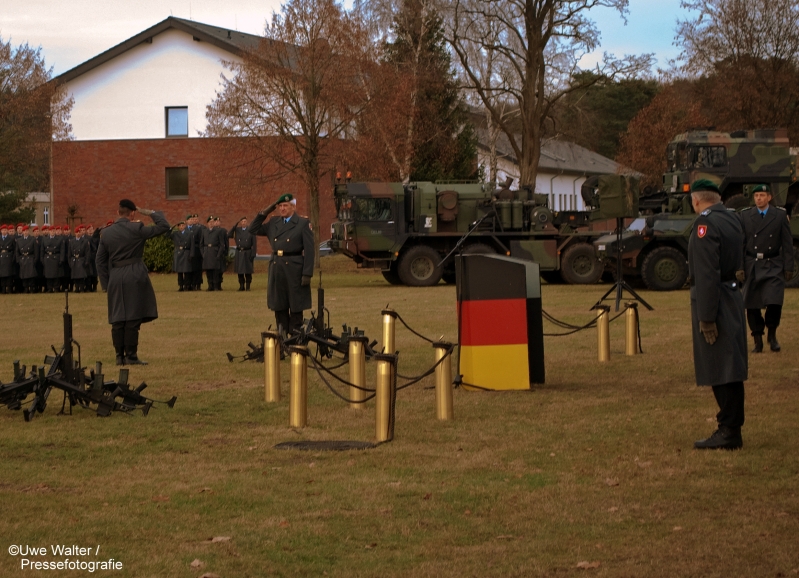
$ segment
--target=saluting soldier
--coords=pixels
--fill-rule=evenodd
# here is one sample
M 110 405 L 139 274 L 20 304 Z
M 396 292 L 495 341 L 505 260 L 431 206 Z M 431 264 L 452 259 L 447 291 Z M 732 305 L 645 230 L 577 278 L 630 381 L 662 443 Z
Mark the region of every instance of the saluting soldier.
M 142 323 L 150 322 L 158 317 L 156 298 L 147 269 L 142 260 L 146 240 L 164 234 L 170 230 L 170 226 L 161 212 L 137 208 L 133 202 L 123 198 L 119 203 L 118 213 L 119 217 L 111 226 L 106 227 L 101 235 L 96 261 L 101 286 L 107 293 L 109 322 L 112 326 L 111 330 L 117 365 L 132 364 L 147 364 L 138 358 L 139 331 Z M 135 218 L 137 213 L 151 217 L 155 225 L 147 228 Z
M 174 247 L 173 258 L 173 269 L 177 274 L 179 292 L 188 291 L 192 290 L 193 286 L 192 275 L 191 252 L 193 240 L 192 233 L 188 230 L 185 222 L 181 221 L 171 235 Z
M 57 235 L 56 231 L 61 229 L 53 226 L 48 229 L 48 235 L 42 239 L 41 252 L 41 258 L 46 285 L 46 292 L 55 293 L 58 287 L 59 278 L 63 267 L 62 262 L 65 258 L 61 238 Z
M 748 364 L 746 342 L 746 324 L 743 302 L 736 276 L 742 265 L 743 232 L 737 215 L 723 206 L 716 184 L 703 178 L 692 185 L 692 205 L 697 215 L 689 241 L 688 253 L 694 362 L 697 386 L 711 386 L 719 408 L 717 416 L 718 428 L 711 436 L 694 443 L 696 449 L 737 449 L 742 447 L 741 428 L 744 422 L 744 382 L 748 377 Z
M 763 340 L 764 328 L 768 328 L 767 340 L 772 351 L 777 352 L 781 349 L 776 334 L 781 318 L 785 284 L 794 274 L 794 257 L 793 244 L 788 217 L 785 210 L 771 205 L 772 196 L 768 185 L 758 185 L 753 190 L 755 206 L 741 211 L 740 216 L 744 234 L 744 269 L 738 273 L 740 282 L 744 282 L 744 301 L 749 327 L 755 343 L 752 353 L 761 353 L 763 349 Z M 765 319 L 760 311 L 765 308 Z
M 22 230 L 22 236 L 16 240 L 16 257 L 20 279 L 25 293 L 33 293 L 37 277 L 36 264 L 38 258 L 37 251 L 37 246 L 35 240 L 30 234 L 29 226 L 25 225 Z
M 246 217 L 242 217 L 230 231 L 229 237 L 235 241 L 236 249 L 234 264 L 234 270 L 238 277 L 239 287 L 239 291 L 249 291 L 252 279 L 254 268 L 253 262 L 257 252 L 257 236 L 253 235 L 248 228 L 248 221 Z
M 216 228 L 216 216 L 209 216 L 207 220 L 207 227 L 203 230 L 202 243 L 202 257 L 203 255 L 202 267 L 206 274 L 206 278 L 208 285 L 207 291 L 215 291 L 220 289 L 218 277 L 219 277 L 220 263 L 224 257 L 225 243 Z
M 272 251 L 269 267 L 267 302 L 268 307 L 275 312 L 276 321 L 280 329 L 290 333 L 300 328 L 303 318 L 303 311 L 312 307 L 311 292 L 310 288 L 314 264 L 314 239 L 309 220 L 296 214 L 296 200 L 292 194 L 288 193 L 279 197 L 277 201 L 259 213 L 253 220 L 250 226 L 250 234 L 268 236 Z M 265 222 L 266 218 L 277 207 L 278 215 Z
M 11 294 L 13 291 L 16 262 L 15 231 L 13 226 L 3 224 L 0 228 L 0 293 L 5 294 Z

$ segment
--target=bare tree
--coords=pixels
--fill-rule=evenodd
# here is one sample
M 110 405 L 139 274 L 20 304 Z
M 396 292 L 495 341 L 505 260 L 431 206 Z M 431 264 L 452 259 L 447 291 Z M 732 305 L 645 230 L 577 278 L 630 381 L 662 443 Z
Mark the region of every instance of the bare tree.
M 717 126 L 730 129 L 745 128 L 788 127 L 793 138 L 799 138 L 799 110 L 796 105 L 799 100 L 799 0 L 687 0 L 682 2 L 682 7 L 695 13 L 694 18 L 679 21 L 675 43 L 682 46 L 680 73 L 696 80 L 700 95 L 712 111 L 711 117 Z
M 290 0 L 267 23 L 264 38 L 257 49 L 245 55 L 241 63 L 228 62 L 232 77 L 223 79 L 224 88 L 207 110 L 207 136 L 250 138 L 229 140 L 240 147 L 238 161 L 250 165 L 258 175 L 273 179 L 290 172 L 299 175 L 309 191 L 311 225 L 316 236 L 318 267 L 319 217 L 319 183 L 322 176 L 332 165 L 339 138 L 346 135 L 359 111 L 353 86 L 349 60 L 357 34 L 346 14 L 333 0 Z
M 579 70 L 578 62 L 583 55 L 598 47 L 599 34 L 586 12 L 595 7 L 615 8 L 623 18 L 627 10 L 628 0 L 454 0 L 449 13 L 450 41 L 471 87 L 490 114 L 493 121 L 507 137 L 520 166 L 520 186 L 535 187 L 542 138 L 546 122 L 555 104 L 568 93 L 585 88 L 584 84 L 571 82 Z M 596 76 L 610 79 L 635 74 L 650 67 L 651 55 L 630 56 L 620 59 L 605 55 L 602 63 L 595 68 Z M 496 72 L 488 79 L 481 75 L 481 61 L 474 56 L 490 52 L 497 66 Z M 515 118 L 507 114 L 508 105 L 515 109 Z

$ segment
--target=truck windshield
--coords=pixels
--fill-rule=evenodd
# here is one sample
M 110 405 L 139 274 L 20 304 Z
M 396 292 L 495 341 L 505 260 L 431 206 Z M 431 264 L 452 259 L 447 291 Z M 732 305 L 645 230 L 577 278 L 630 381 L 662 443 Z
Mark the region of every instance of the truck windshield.
M 391 199 L 385 198 L 355 198 L 353 201 L 353 208 L 354 218 L 359 221 L 388 221 L 392 219 L 392 203 Z
M 644 228 L 646 224 L 645 218 L 637 218 L 627 227 L 627 231 L 641 232 Z

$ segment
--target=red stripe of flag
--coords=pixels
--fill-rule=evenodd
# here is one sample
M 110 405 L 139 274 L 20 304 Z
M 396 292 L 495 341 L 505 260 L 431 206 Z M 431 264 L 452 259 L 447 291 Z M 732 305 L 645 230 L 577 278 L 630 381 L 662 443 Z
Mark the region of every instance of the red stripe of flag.
M 459 310 L 462 316 L 460 341 L 462 346 L 496 345 L 527 344 L 527 322 L 526 299 L 504 299 L 500 300 L 481 300 L 463 301 Z

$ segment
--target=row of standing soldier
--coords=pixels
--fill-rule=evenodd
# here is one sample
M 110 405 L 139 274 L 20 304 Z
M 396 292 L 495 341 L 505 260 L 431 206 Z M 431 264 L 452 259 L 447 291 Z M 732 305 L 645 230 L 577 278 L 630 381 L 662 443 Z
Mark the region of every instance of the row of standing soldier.
M 205 271 L 208 286 L 206 291 L 217 291 L 222 289 L 223 273 L 226 267 L 229 248 L 229 239 L 234 239 L 236 246 L 236 253 L 234 261 L 234 270 L 238 276 L 239 291 L 249 291 L 252 282 L 253 262 L 257 252 L 257 239 L 248 229 L 246 217 L 239 220 L 229 232 L 221 226 L 219 216 L 209 216 L 204 225 L 199 222 L 198 215 L 192 214 L 178 224 L 172 232 L 171 237 L 174 245 L 173 262 L 173 269 L 177 274 L 179 291 L 195 291 L 201 289 L 203 271 Z
M 95 257 L 99 241 L 99 229 L 95 230 L 91 225 L 79 225 L 73 230 L 68 226 L 46 226 L 40 227 L 21 224 L 0 226 L 0 294 L 72 291 L 80 292 L 97 290 L 97 276 Z

